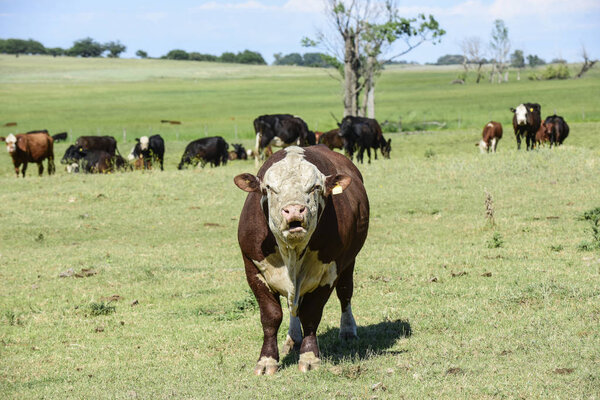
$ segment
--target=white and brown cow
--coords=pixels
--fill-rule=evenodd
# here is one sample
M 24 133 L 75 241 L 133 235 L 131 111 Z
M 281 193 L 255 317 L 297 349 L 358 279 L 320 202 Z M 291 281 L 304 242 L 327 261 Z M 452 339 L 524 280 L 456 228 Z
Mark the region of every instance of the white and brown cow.
M 527 150 L 533 150 L 535 146 L 535 137 L 541 123 L 541 106 L 537 103 L 523 103 L 515 108 L 509 108 L 513 113 L 513 127 L 517 142 L 518 149 L 520 149 L 522 137 L 525 136 L 526 140 Z
M 501 123 L 494 121 L 489 121 L 484 127 L 482 134 L 482 139 L 477 145 L 479 146 L 481 153 L 489 152 L 491 150 L 494 152 L 496 152 L 498 141 L 502 138 L 503 130 Z
M 278 152 L 269 158 L 255 176 L 247 173 L 236 176 L 234 180 L 237 186 L 249 193 L 243 208 L 238 229 L 238 238 L 245 266 L 247 280 L 258 301 L 264 336 L 262 349 L 254 372 L 258 375 L 275 373 L 278 369 L 279 355 L 277 344 L 277 333 L 283 317 L 279 297 L 284 296 L 291 314 L 288 335 L 282 349 L 282 355 L 299 346 L 299 369 L 304 372 L 319 367 L 320 361 L 316 333 L 324 307 L 334 287 L 341 304 L 340 338 L 345 339 L 356 338 L 356 325 L 350 305 L 353 291 L 353 274 L 355 259 L 366 239 L 369 221 L 369 205 L 361 173 L 348 158 L 321 145 L 303 148 L 292 146 Z

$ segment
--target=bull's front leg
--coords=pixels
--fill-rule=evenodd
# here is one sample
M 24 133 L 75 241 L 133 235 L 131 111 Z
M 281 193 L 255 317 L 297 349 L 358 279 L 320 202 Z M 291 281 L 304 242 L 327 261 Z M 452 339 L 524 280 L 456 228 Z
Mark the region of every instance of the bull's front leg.
M 43 164 L 40 160 L 40 162 L 38 162 L 38 170 L 39 176 L 42 176 L 43 174 L 44 166 L 43 168 Z
M 521 146 L 521 138 L 519 134 L 517 132 L 516 136 L 517 144 L 517 149 L 520 150 Z
M 300 349 L 300 353 L 298 367 L 301 372 L 305 372 L 319 368 L 321 362 L 316 333 L 322 316 L 323 309 L 333 289 L 330 285 L 325 285 L 308 294 L 304 295 L 299 310 L 299 317 L 304 335 Z
M 279 299 L 279 295 L 274 293 L 270 290 L 258 269 L 250 259 L 244 256 L 244 261 L 247 281 L 257 300 L 259 306 L 261 322 L 263 330 L 263 343 L 258 361 L 254 370 L 254 375 L 272 375 L 276 373 L 278 369 L 279 355 L 277 345 L 277 333 L 283 317 L 282 310 Z
M 23 166 L 21 170 L 22 176 L 24 178 L 25 178 L 27 166 L 28 165 L 27 162 L 23 162 Z M 17 176 L 18 178 L 18 165 L 16 168 Z

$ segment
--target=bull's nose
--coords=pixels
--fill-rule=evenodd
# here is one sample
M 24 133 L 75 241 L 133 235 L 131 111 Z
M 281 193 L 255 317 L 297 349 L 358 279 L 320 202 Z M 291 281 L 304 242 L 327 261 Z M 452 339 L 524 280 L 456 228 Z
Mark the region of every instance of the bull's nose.
M 292 204 L 286 206 L 282 208 L 281 212 L 283 216 L 288 223 L 294 221 L 300 221 L 304 220 L 307 210 L 306 206 L 297 204 Z

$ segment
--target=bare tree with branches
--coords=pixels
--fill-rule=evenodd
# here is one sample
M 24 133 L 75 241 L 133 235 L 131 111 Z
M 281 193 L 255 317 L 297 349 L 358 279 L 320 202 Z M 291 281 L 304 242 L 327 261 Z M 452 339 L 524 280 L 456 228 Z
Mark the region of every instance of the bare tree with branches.
M 329 56 L 328 62 L 337 66 L 344 83 L 344 115 L 368 115 L 374 118 L 374 91 L 376 79 L 385 64 L 407 53 L 426 41 L 436 42 L 445 32 L 433 17 L 421 14 L 417 17 L 408 19 L 399 17 L 395 0 L 378 1 L 362 0 L 326 0 L 326 15 L 336 35 L 328 36 L 320 30 L 317 35 L 317 40 L 303 39 L 304 45 L 323 47 Z M 391 54 L 394 49 L 393 45 L 398 39 L 402 39 L 405 45 L 403 49 Z M 360 95 L 364 91 L 362 106 L 360 108 Z
M 460 45 L 462 50 L 465 62 L 466 68 L 467 71 L 470 67 L 475 70 L 477 75 L 476 79 L 476 83 L 480 83 L 480 81 L 483 76 L 482 68 L 485 61 L 483 54 L 483 45 L 480 38 L 475 36 L 471 37 L 468 37 L 463 40 Z
M 590 69 L 596 64 L 598 60 L 590 60 L 590 59 L 585 48 L 586 47 L 582 45 L 582 50 L 581 55 L 584 60 L 584 62 L 580 71 L 576 76 L 576 78 L 580 78 Z
M 493 56 L 493 71 L 489 82 L 493 82 L 494 73 L 497 77 L 497 82 L 501 83 L 503 73 L 504 75 L 504 82 L 508 81 L 508 69 L 507 58 L 510 51 L 511 44 L 508 35 L 508 29 L 505 25 L 503 20 L 499 19 L 494 21 L 494 27 L 492 31 L 490 45 L 490 50 Z

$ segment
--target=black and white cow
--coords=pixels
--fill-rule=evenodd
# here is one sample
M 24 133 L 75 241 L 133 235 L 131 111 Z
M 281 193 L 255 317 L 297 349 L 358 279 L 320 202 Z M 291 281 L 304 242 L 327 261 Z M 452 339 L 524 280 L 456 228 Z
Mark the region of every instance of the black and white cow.
M 281 147 L 286 147 L 292 145 L 304 146 L 316 144 L 314 132 L 310 132 L 306 123 L 299 117 L 288 114 L 273 114 L 271 115 L 262 115 L 256 118 L 253 123 L 256 137 L 255 153 L 259 156 L 255 159 L 258 166 L 259 159 L 264 159 L 265 155 L 265 149 L 269 148 L 267 156 L 271 153 L 270 146 Z
M 514 113 L 513 118 L 513 128 L 517 141 L 518 149 L 520 149 L 522 137 L 525 135 L 526 139 L 527 150 L 532 150 L 535 146 L 536 134 L 540 128 L 541 120 L 541 106 L 536 103 L 524 103 L 514 108 L 509 109 Z
M 129 161 L 132 161 L 138 159 L 142 159 L 144 167 L 144 169 L 149 169 L 153 161 L 159 162 L 161 170 L 164 170 L 163 165 L 164 160 L 165 146 L 163 138 L 159 134 L 148 137 L 149 136 L 144 136 L 135 139 L 137 143 L 136 144 L 131 151 L 128 157 Z
M 187 145 L 185 149 L 177 169 L 183 169 L 184 165 L 188 164 L 196 166 L 199 162 L 203 168 L 208 162 L 213 166 L 219 166 L 221 163 L 226 164 L 229 158 L 228 149 L 229 145 L 223 138 L 219 136 L 211 137 L 198 139 L 191 142 Z
M 106 173 L 113 172 L 118 169 L 127 169 L 128 163 L 119 155 L 113 155 L 103 150 L 88 150 L 71 144 L 67 149 L 61 161 L 62 164 L 66 164 L 67 172 L 72 173 L 76 173 L 82 171 L 88 173 Z
M 320 357 L 316 334 L 325 304 L 335 288 L 341 307 L 340 338 L 345 339 L 356 338 L 357 329 L 351 307 L 355 259 L 366 240 L 369 222 L 369 203 L 362 176 L 354 164 L 345 156 L 330 150 L 324 145 L 305 147 L 290 146 L 272 155 L 259 170 L 256 176 L 246 173 L 236 176 L 233 182 L 243 190 L 249 192 L 239 219 L 238 238 L 245 267 L 246 277 L 259 305 L 264 337 L 260 355 L 254 371 L 256 375 L 273 374 L 278 370 L 279 352 L 277 346 L 277 333 L 283 317 L 279 297 L 284 296 L 290 311 L 290 323 L 287 338 L 283 346 L 282 354 L 299 347 L 299 369 L 304 372 L 319 367 Z

